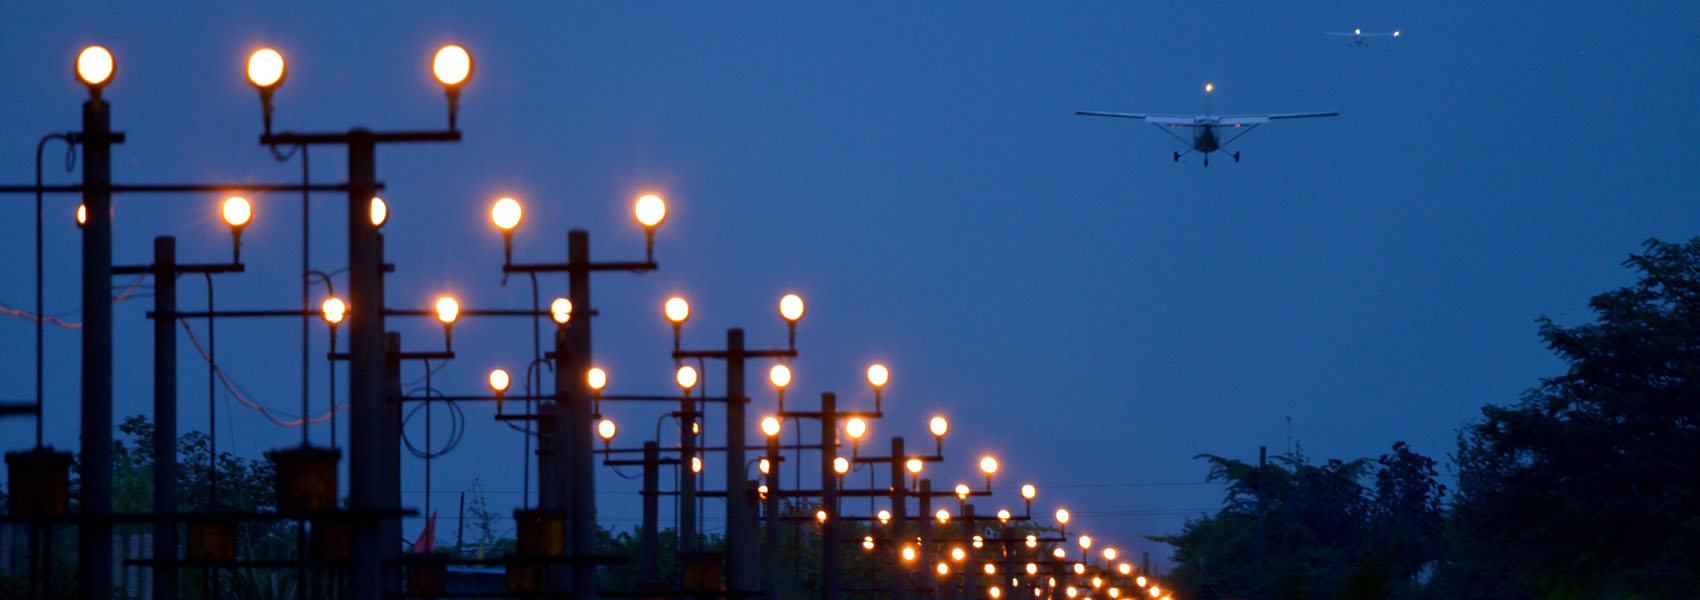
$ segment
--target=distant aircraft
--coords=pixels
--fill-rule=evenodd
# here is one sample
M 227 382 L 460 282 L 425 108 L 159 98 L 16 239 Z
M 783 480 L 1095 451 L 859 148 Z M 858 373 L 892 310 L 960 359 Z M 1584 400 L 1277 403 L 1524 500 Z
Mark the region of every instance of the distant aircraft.
M 1367 38 L 1374 38 L 1381 37 L 1396 38 L 1400 36 L 1400 31 L 1364 33 L 1360 27 L 1351 32 L 1323 32 L 1326 35 L 1352 38 L 1352 44 L 1358 46 L 1368 46 Z
M 1235 115 L 1210 115 L 1208 98 L 1213 89 L 1213 84 L 1207 84 L 1205 88 L 1207 103 L 1206 114 L 1197 116 L 1159 114 L 1077 111 L 1075 115 L 1114 117 L 1138 119 L 1151 123 L 1189 147 L 1187 152 L 1175 151 L 1172 158 L 1176 162 L 1187 153 L 1195 151 L 1202 153 L 1204 166 L 1208 166 L 1210 153 L 1215 152 L 1259 126 L 1272 120 L 1339 116 L 1338 112 Z M 1168 129 L 1181 127 L 1193 128 L 1191 142 Z M 1217 129 L 1241 129 L 1245 129 L 1223 140 Z M 1230 154 L 1236 163 L 1240 158 L 1240 152 Z

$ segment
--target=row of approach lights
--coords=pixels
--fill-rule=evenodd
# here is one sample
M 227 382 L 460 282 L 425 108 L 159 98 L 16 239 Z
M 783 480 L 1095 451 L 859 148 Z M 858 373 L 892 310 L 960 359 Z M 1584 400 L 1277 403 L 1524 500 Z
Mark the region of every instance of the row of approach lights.
M 433 55 L 432 74 L 444 86 L 449 105 L 450 129 L 454 128 L 460 90 L 472 74 L 473 64 L 469 53 L 462 47 L 450 44 L 442 47 Z M 264 110 L 266 130 L 270 131 L 273 95 L 285 80 L 287 71 L 283 56 L 273 48 L 263 48 L 251 53 L 246 68 L 248 80 L 259 92 Z M 88 87 L 92 98 L 99 99 L 102 88 L 110 82 L 115 72 L 116 63 L 112 55 L 106 48 L 97 45 L 88 47 L 80 52 L 75 63 L 76 77 Z
M 460 88 L 472 74 L 471 56 L 457 44 L 441 47 L 433 57 L 432 73 L 444 87 L 449 102 L 451 129 L 454 122 Z M 251 53 L 247 67 L 248 80 L 259 90 L 269 132 L 273 93 L 284 81 L 287 71 L 282 55 L 269 47 Z M 75 65 L 76 74 L 95 100 L 114 74 L 117 66 L 110 52 L 102 46 L 89 46 L 79 53 Z M 244 197 L 232 196 L 223 203 L 220 215 L 232 231 L 235 251 L 239 259 L 241 230 L 253 220 L 253 205 Z M 491 219 L 504 235 L 505 255 L 511 256 L 512 232 L 521 221 L 523 211 L 516 199 L 503 197 L 492 206 Z M 651 193 L 638 198 L 634 214 L 646 231 L 647 245 L 652 247 L 654 231 L 667 214 L 664 200 Z M 689 314 L 689 305 L 683 298 L 673 297 L 664 303 L 664 315 L 674 325 L 675 337 Z M 789 294 L 780 299 L 780 314 L 793 330 L 804 309 L 800 296 Z M 345 302 L 333 296 L 322 303 L 322 318 L 334 328 L 344 320 L 348 308 Z M 458 318 L 459 303 L 446 295 L 435 302 L 437 317 L 447 328 Z M 877 397 L 890 377 L 885 365 L 876 364 L 869 367 L 866 375 Z M 550 304 L 551 319 L 563 325 L 570 320 L 571 301 L 558 297 Z M 388 207 L 380 197 L 373 197 L 368 211 L 373 226 L 381 226 L 387 221 Z M 489 386 L 500 397 L 512 381 L 506 370 L 496 369 L 489 374 Z M 770 382 L 783 391 L 792 378 L 786 365 L 776 365 L 769 371 Z M 693 367 L 681 366 L 675 380 L 688 394 L 699 378 Z M 867 431 L 866 422 L 858 416 L 846 421 L 846 432 L 856 444 Z M 587 372 L 587 383 L 598 393 L 607 383 L 607 373 L 599 367 Z M 929 421 L 929 430 L 940 443 L 948 428 L 948 421 L 936 415 Z M 600 420 L 596 432 L 607 444 L 618 430 L 611 419 Z M 760 423 L 764 434 L 771 437 L 780 434 L 779 419 L 769 416 Z M 989 482 L 999 465 L 993 456 L 982 457 L 980 467 Z M 1141 576 L 1135 580 L 1153 598 L 1162 597 L 1161 590 Z M 904 463 L 907 471 L 917 478 L 924 462 L 913 457 Z M 834 470 L 841 476 L 847 474 L 851 463 L 841 456 L 834 461 Z M 1036 495 L 1036 487 L 1025 483 L 1020 492 L 1029 506 Z M 1065 508 L 1056 510 L 1055 521 L 1065 529 L 1071 515 Z M 87 222 L 86 205 L 76 207 L 76 220 L 79 228 Z M 915 561 L 918 552 L 910 545 L 901 550 L 904 561 Z M 970 491 L 965 483 L 956 485 L 955 492 L 964 502 Z M 1082 535 L 1077 540 L 1083 552 L 1091 547 L 1091 537 Z M 950 565 L 942 561 L 936 566 L 940 576 L 950 574 Z M 952 550 L 952 558 L 960 563 L 966 557 L 961 547 Z M 1113 547 L 1101 551 L 1106 561 L 1113 561 L 1117 555 Z M 942 523 L 949 521 L 949 511 L 942 509 L 934 516 Z M 1124 576 L 1132 573 L 1129 563 L 1119 563 L 1117 568 Z M 997 515 L 1001 522 L 1010 519 L 1009 510 L 999 510 Z M 1029 575 L 1037 574 L 1037 564 L 1029 563 L 1024 567 Z M 888 510 L 877 515 L 882 524 L 892 518 Z M 864 539 L 863 547 L 872 551 L 874 544 L 871 536 Z M 1065 594 L 1072 599 L 1080 592 L 1069 585 Z M 993 599 L 1002 596 L 998 587 L 987 590 Z M 701 471 L 701 459 L 693 459 L 693 471 Z M 1034 548 L 1038 541 L 1030 534 L 1025 543 Z M 1119 596 L 1119 589 L 1111 587 L 1107 593 L 1112 598 Z M 985 564 L 986 573 L 995 575 L 995 565 Z M 1084 564 L 1074 564 L 1076 574 L 1084 573 Z M 1066 553 L 1059 547 L 1053 551 L 1060 560 Z M 1100 588 L 1101 580 L 1095 576 L 1092 587 Z M 762 459 L 762 473 L 770 468 Z M 825 520 L 823 510 L 816 517 Z

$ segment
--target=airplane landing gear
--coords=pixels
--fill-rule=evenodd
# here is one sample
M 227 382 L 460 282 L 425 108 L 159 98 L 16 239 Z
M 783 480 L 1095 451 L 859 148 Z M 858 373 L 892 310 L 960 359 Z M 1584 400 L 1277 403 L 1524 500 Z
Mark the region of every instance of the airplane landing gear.
M 1233 156 L 1233 158 L 1236 163 L 1240 161 L 1240 153 L 1238 152 L 1234 152 L 1232 156 Z
M 1173 154 L 1173 161 L 1178 163 L 1179 157 L 1180 159 L 1180 154 L 1177 150 Z
M 1208 154 L 1205 154 L 1203 160 L 1203 165 L 1204 167 L 1208 167 L 1209 163 Z

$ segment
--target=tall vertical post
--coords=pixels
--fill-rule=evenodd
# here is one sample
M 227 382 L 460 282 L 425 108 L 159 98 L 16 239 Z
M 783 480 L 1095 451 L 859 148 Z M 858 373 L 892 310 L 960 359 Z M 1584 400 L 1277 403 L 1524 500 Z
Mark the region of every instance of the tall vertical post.
M 652 584 L 659 581 L 659 567 L 658 563 L 659 539 L 658 511 L 659 497 L 658 473 L 659 469 L 659 443 L 652 440 L 643 443 L 643 468 L 642 481 L 643 491 L 641 544 L 643 579 L 644 584 Z
M 728 592 L 755 592 L 759 585 L 755 571 L 758 559 L 753 550 L 753 523 L 747 498 L 747 481 L 745 477 L 746 412 L 745 379 L 745 338 L 743 329 L 734 328 L 727 331 L 726 433 L 727 449 L 725 469 L 726 477 L 726 565 Z
M 918 558 L 923 575 L 917 577 L 923 589 L 930 590 L 932 595 L 936 597 L 938 578 L 934 571 L 935 564 L 932 549 L 931 504 L 931 483 L 929 478 L 921 478 L 918 483 L 917 497 L 918 513 L 916 518 L 917 528 L 917 535 L 919 539 Z
M 780 476 L 780 435 L 765 436 L 765 456 L 769 467 L 763 478 L 768 491 L 762 499 L 764 518 L 762 558 L 766 591 L 769 598 L 777 599 L 782 595 L 779 589 L 780 561 Z
M 903 438 L 894 436 L 891 440 L 890 449 L 890 474 L 891 480 L 890 491 L 891 517 L 890 525 L 890 543 L 894 546 L 888 556 L 894 556 L 909 542 L 905 530 L 907 501 L 906 497 L 905 468 L 905 447 Z M 890 595 L 894 598 L 907 598 L 910 594 L 908 578 L 899 576 L 890 578 Z M 908 570 L 909 566 L 899 559 L 893 559 L 898 571 Z
M 572 596 L 576 599 L 587 600 L 597 597 L 596 566 L 589 560 L 596 554 L 595 443 L 593 433 L 593 399 L 586 377 L 592 362 L 590 267 L 588 231 L 573 230 L 568 233 L 569 299 L 584 316 L 570 321 L 566 328 L 568 352 L 562 364 L 572 379 L 568 392 L 566 439 L 570 447 L 571 497 L 570 536 L 574 561 L 572 565 Z
M 968 558 L 964 562 L 961 574 L 963 582 L 963 598 L 979 598 L 979 573 L 977 569 L 980 565 L 978 558 L 979 552 L 972 544 L 973 537 L 977 532 L 974 504 L 965 504 L 962 508 L 961 520 L 963 529 L 964 548 Z
M 79 523 L 78 564 L 82 598 L 107 598 L 112 594 L 113 570 L 110 523 L 104 519 L 112 512 L 112 357 L 111 238 L 112 234 L 110 106 L 106 101 L 93 98 L 83 104 L 81 141 L 83 148 L 83 200 L 87 216 L 82 233 L 82 351 L 80 424 L 81 442 L 81 490 L 80 507 L 84 520 Z
M 571 482 L 577 475 L 571 468 L 574 451 L 567 432 L 569 398 L 576 379 L 568 365 L 571 352 L 567 325 L 560 325 L 555 329 L 554 346 L 556 365 L 554 372 L 554 399 L 539 404 L 538 481 L 538 507 L 548 519 L 570 519 L 572 501 Z M 567 567 L 557 564 L 542 565 L 545 576 L 544 590 L 552 592 L 563 591 L 567 585 Z M 573 531 L 571 522 L 563 521 L 563 551 L 571 556 Z
M 154 254 L 152 266 L 154 281 L 154 427 L 153 508 L 153 557 L 155 561 L 172 561 L 178 558 L 177 523 L 166 518 L 176 513 L 178 506 L 177 480 L 178 470 L 176 448 L 177 434 L 176 301 L 176 270 L 174 238 L 169 236 L 154 237 Z M 153 598 L 157 600 L 171 600 L 177 597 L 179 573 L 177 565 L 156 563 L 152 575 Z
M 834 460 L 837 456 L 837 440 L 836 398 L 834 393 L 823 393 L 821 397 L 821 479 L 822 501 L 827 517 L 822 526 L 820 557 L 821 563 L 821 597 L 826 600 L 836 600 L 840 599 L 839 546 L 839 526 L 840 520 L 838 494 L 839 479 L 834 467 Z
M 399 449 L 388 443 L 386 404 L 384 323 L 381 238 L 368 217 L 369 203 L 375 192 L 375 144 L 369 130 L 353 129 L 348 144 L 348 265 L 349 297 L 347 318 L 350 419 L 349 439 L 350 507 L 357 511 L 382 511 L 399 508 L 399 473 L 392 479 L 392 464 L 399 461 Z M 395 584 L 384 570 L 384 562 L 399 557 L 399 516 L 367 514 L 354 521 L 353 568 L 349 576 L 350 593 L 357 598 L 378 598 L 396 589 Z
M 683 554 L 698 551 L 696 491 L 698 474 L 692 470 L 696 453 L 698 433 L 701 421 L 696 414 L 695 401 L 687 395 L 682 401 L 681 410 L 684 416 L 679 420 L 681 447 L 678 482 L 677 510 L 679 514 L 677 551 L 682 555 L 676 564 L 685 565 Z

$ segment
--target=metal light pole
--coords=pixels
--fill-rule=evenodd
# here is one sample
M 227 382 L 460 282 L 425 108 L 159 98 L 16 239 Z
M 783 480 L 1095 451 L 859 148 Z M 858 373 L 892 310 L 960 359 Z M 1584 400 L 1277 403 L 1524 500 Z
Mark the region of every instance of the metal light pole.
M 726 479 L 726 560 L 727 586 L 729 592 L 752 592 L 759 589 L 759 582 L 755 570 L 757 559 L 753 550 L 753 521 L 746 498 L 748 493 L 745 476 L 745 447 L 746 441 L 745 418 L 747 398 L 745 391 L 745 345 L 744 332 L 740 327 L 727 330 L 726 343 L 726 426 L 727 454 L 725 467 Z
M 78 560 L 82 597 L 92 599 L 109 597 L 112 586 L 111 523 L 106 520 L 112 511 L 112 379 L 111 214 L 111 143 L 123 140 L 110 132 L 110 105 L 96 96 L 82 105 L 83 129 L 76 139 L 83 147 L 83 202 L 86 209 L 86 222 L 82 231 L 82 288 L 81 455 L 81 488 L 80 506 L 84 519 L 79 525 Z
M 177 439 L 176 330 L 176 267 L 174 238 L 167 236 L 154 237 L 153 273 L 154 277 L 154 418 L 153 513 L 157 519 L 153 524 L 153 558 L 157 561 L 174 561 L 178 558 L 177 522 L 163 518 L 176 513 L 178 504 L 177 483 L 178 476 L 176 448 Z M 170 600 L 177 597 L 179 574 L 177 565 L 157 563 L 153 573 L 153 597 L 157 600 Z
M 904 477 L 904 438 L 895 436 L 891 438 L 890 471 L 891 481 L 890 490 L 891 496 L 890 500 L 892 517 L 890 522 L 892 542 L 900 548 L 907 543 L 908 537 L 905 532 L 907 517 L 906 483 Z M 911 594 L 911 587 L 903 577 L 893 577 L 890 581 L 890 593 L 893 598 L 908 598 Z M 901 561 L 892 561 L 900 570 L 904 567 Z
M 832 393 L 823 393 L 821 397 L 821 463 L 820 467 L 822 498 L 826 519 L 822 522 L 821 565 L 822 599 L 837 600 L 840 596 L 839 549 L 839 526 L 840 520 L 838 494 L 839 477 L 834 468 L 837 433 L 836 396 Z

